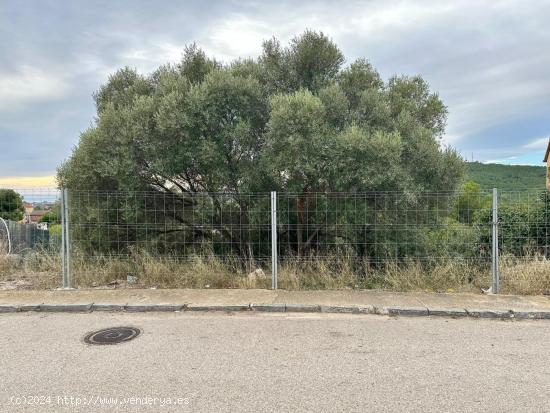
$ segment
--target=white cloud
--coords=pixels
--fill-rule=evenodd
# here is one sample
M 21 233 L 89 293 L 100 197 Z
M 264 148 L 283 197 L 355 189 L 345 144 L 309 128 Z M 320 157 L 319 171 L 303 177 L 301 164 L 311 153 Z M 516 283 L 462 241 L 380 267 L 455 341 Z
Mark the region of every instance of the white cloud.
M 393 74 L 421 74 L 441 96 L 449 108 L 448 134 L 444 141 L 457 145 L 467 136 L 479 133 L 492 127 L 526 117 L 541 115 L 550 105 L 550 79 L 547 75 L 547 69 L 550 65 L 550 55 L 546 52 L 550 39 L 550 31 L 546 18 L 550 13 L 550 1 L 546 0 L 530 3 L 514 0 L 496 2 L 427 0 L 423 1 L 402 0 L 376 1 L 366 2 L 311 2 L 266 4 L 227 14 L 211 22 L 201 33 L 200 44 L 217 57 L 227 61 L 240 56 L 257 56 L 260 52 L 261 40 L 276 35 L 283 43 L 306 28 L 321 30 L 333 38 L 343 50 L 350 61 L 358 57 L 368 57 L 386 78 Z
M 545 150 L 548 146 L 550 137 L 544 137 L 542 138 L 536 139 L 523 146 L 524 149 L 529 150 Z
M 145 47 L 130 49 L 125 51 L 120 55 L 120 59 L 125 62 L 125 64 L 131 67 L 135 67 L 140 71 L 146 73 L 152 72 L 162 64 L 169 63 L 174 63 L 180 61 L 184 50 L 185 44 L 178 45 L 168 42 L 156 42 Z
M 218 23 L 216 22 L 200 34 L 202 45 L 204 41 L 205 48 L 208 53 L 223 61 L 230 61 L 239 57 L 255 57 L 259 55 L 262 40 L 271 37 L 274 29 L 267 21 L 249 17 L 242 14 L 232 13 L 222 21 Z M 283 27 L 282 35 L 286 37 L 286 31 Z M 279 32 L 281 27 L 276 30 Z
M 515 156 L 511 156 L 513 157 L 508 157 L 501 159 L 492 159 L 483 161 L 482 163 L 487 164 L 495 164 L 509 163 L 512 161 L 513 161 L 519 157 Z
M 444 140 L 476 159 L 504 159 L 510 155 L 531 156 L 537 164 L 544 144 L 543 137 L 550 135 L 550 123 L 545 131 L 550 105 L 550 54 L 547 46 L 550 42 L 550 0 L 525 1 L 519 0 L 482 1 L 474 0 L 351 0 L 340 2 L 316 0 L 266 2 L 254 0 L 232 1 L 191 1 L 179 4 L 166 0 L 154 2 L 134 0 L 132 8 L 115 2 L 106 9 L 86 3 L 56 9 L 38 3 L 32 8 L 13 7 L 11 13 L 17 20 L 0 13 L 0 46 L 0 97 L 0 139 L 11 139 L 15 136 L 25 137 L 12 145 L 22 153 L 37 145 L 29 145 L 37 139 L 64 142 L 55 147 L 60 159 L 67 151 L 67 142 L 75 142 L 79 131 L 93 119 L 93 103 L 90 95 L 120 67 L 127 65 L 147 74 L 162 64 L 179 61 L 185 45 L 195 41 L 211 55 L 226 62 L 238 57 L 257 57 L 261 52 L 262 40 L 275 36 L 285 45 L 293 37 L 308 28 L 322 31 L 334 40 L 346 55 L 348 63 L 359 57 L 367 57 L 386 79 L 393 74 L 422 75 L 440 95 L 449 108 L 448 129 Z M 6 158 L 0 158 L 0 173 L 8 173 L 7 165 L 15 150 Z M 80 122 L 67 122 L 73 109 L 82 113 Z M 40 156 L 48 170 L 59 160 Z M 38 17 L 55 31 L 33 23 Z M 57 105 L 30 105 L 36 102 L 53 102 Z
M 0 73 L 0 109 L 9 109 L 17 108 L 26 103 L 58 99 L 66 95 L 69 89 L 69 85 L 65 82 L 63 78 L 30 66 L 23 66 L 15 73 Z

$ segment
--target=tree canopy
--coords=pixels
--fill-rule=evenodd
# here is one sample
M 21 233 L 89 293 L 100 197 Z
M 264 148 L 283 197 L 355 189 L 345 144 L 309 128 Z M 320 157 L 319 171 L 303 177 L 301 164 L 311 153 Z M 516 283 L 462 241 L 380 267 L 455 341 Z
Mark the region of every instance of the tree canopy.
M 9 189 L 0 189 L 0 217 L 5 219 L 14 221 L 18 221 L 22 220 L 25 212 L 24 205 L 21 196 L 13 190 Z
M 276 38 L 264 41 L 261 55 L 256 59 L 240 59 L 224 65 L 210 58 L 196 45 L 187 47 L 179 65 L 165 64 L 147 77 L 127 67 L 119 70 L 94 94 L 97 115 L 93 125 L 83 133 L 70 158 L 59 167 L 58 178 L 60 185 L 77 189 L 130 190 L 156 189 L 163 191 L 244 193 L 274 190 L 304 193 L 319 191 L 453 191 L 461 181 L 464 163 L 454 150 L 442 146 L 440 138 L 444 132 L 447 112 L 445 105 L 420 76 L 395 76 L 385 81 L 365 58 L 359 59 L 346 66 L 344 57 L 338 46 L 322 33 L 307 31 L 283 47 Z
M 391 207 L 419 211 L 432 207 L 430 198 L 417 195 L 427 191 L 454 191 L 462 180 L 463 162 L 455 150 L 443 146 L 441 140 L 446 124 L 447 109 L 439 97 L 420 76 L 394 76 L 385 82 L 367 59 L 361 58 L 348 65 L 337 45 L 322 33 L 307 31 L 283 47 L 275 37 L 264 42 L 261 55 L 256 59 L 239 59 L 225 64 L 208 57 L 196 44 L 186 48 L 180 63 L 163 65 L 147 77 L 129 68 L 120 69 L 94 94 L 97 116 L 92 126 L 82 134 L 71 156 L 58 170 L 59 185 L 75 190 L 125 191 L 156 191 L 162 197 L 148 198 L 141 206 L 121 202 L 115 207 L 105 198 L 105 204 L 87 212 L 86 205 L 79 205 L 78 214 L 88 214 L 87 220 L 97 219 L 97 208 L 106 213 L 116 210 L 108 222 L 145 222 L 144 215 L 153 211 L 161 211 L 169 223 L 176 223 L 184 239 L 225 239 L 219 244 L 235 246 L 238 255 L 262 255 L 269 233 L 235 232 L 231 228 L 263 224 L 264 216 L 253 210 L 265 212 L 265 199 L 247 197 L 243 194 L 266 193 L 273 190 L 297 195 L 285 208 L 289 226 L 281 236 L 294 254 L 314 253 L 312 245 L 324 239 L 329 246 L 343 237 L 362 245 L 374 245 L 370 238 L 381 239 L 354 216 L 346 217 L 353 228 L 361 229 L 361 233 L 338 234 L 336 218 L 325 216 L 325 221 L 304 213 L 316 193 L 399 191 L 407 196 L 392 199 L 401 206 Z M 208 218 L 212 229 L 190 223 L 184 208 L 192 208 Z M 376 197 L 364 201 L 364 216 L 376 214 Z M 340 208 L 341 199 L 329 197 L 318 208 Z M 104 239 L 98 233 L 85 235 L 89 241 Z M 171 194 L 168 207 L 163 194 Z M 231 214 L 232 208 L 237 208 L 239 214 Z M 376 251 L 357 251 L 369 255 Z M 395 243 L 395 234 L 387 236 Z M 150 221 L 159 222 L 156 214 Z

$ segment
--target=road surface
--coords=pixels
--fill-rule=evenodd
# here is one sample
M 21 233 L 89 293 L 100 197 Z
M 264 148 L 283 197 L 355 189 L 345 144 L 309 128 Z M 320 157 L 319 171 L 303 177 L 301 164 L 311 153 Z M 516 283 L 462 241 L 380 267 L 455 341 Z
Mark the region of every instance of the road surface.
M 383 412 L 550 411 L 550 321 L 510 321 L 428 318 L 396 318 L 362 315 L 294 314 L 228 314 L 152 313 L 130 314 L 97 312 L 89 314 L 52 314 L 28 313 L 0 315 L 0 412 L 123 411 L 167 412 L 172 411 L 245 411 L 310 412 L 331 411 Z M 83 336 L 92 330 L 125 325 L 140 327 L 144 333 L 132 341 L 114 346 L 91 346 L 83 342 Z

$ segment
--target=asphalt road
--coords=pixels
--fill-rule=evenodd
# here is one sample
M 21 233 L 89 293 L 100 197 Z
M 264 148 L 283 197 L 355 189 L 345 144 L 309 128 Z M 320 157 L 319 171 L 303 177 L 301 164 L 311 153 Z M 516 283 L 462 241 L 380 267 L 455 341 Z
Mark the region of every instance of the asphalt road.
M 291 314 L 220 314 L 158 313 L 124 314 L 119 313 L 59 314 L 0 314 L 0 412 L 32 411 L 142 411 L 153 412 L 176 411 L 263 411 L 294 412 L 347 411 L 436 412 L 497 411 L 501 412 L 550 411 L 550 321 L 509 321 L 427 318 L 396 318 L 363 315 Z M 82 341 L 88 331 L 118 325 L 130 325 L 143 329 L 142 335 L 130 342 L 114 346 L 91 346 Z

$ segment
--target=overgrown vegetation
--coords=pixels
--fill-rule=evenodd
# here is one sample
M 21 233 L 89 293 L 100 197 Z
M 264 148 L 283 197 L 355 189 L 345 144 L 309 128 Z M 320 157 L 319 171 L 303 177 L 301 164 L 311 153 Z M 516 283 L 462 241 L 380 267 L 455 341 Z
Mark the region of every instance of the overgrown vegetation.
M 293 289 L 324 288 L 380 288 L 394 290 L 477 291 L 489 285 L 491 198 L 487 187 L 517 188 L 518 181 L 502 172 L 510 167 L 470 164 L 469 181 L 464 175 L 465 164 L 453 149 L 441 145 L 447 114 L 445 105 L 421 77 L 394 76 L 385 82 L 365 58 L 344 66 L 344 56 L 335 44 L 321 33 L 307 31 L 283 47 L 276 38 L 264 42 L 261 57 L 224 64 L 206 56 L 196 45 L 187 48 L 180 64 L 160 66 L 153 74 L 144 76 L 129 68 L 120 69 L 94 94 L 97 114 L 92 126 L 83 133 L 71 157 L 58 170 L 59 184 L 70 189 L 72 267 L 77 287 L 104 287 L 137 277 L 137 287 L 264 288 L 270 284 L 266 257 L 270 257 L 270 190 L 279 192 L 278 231 L 280 262 L 279 287 Z M 547 192 L 533 197 L 503 198 L 500 207 L 503 288 L 508 292 L 541 293 L 550 289 L 544 271 L 548 268 L 549 208 Z M 11 261 L 0 268 L 0 277 L 11 277 L 18 271 L 33 276 L 58 271 L 58 264 L 31 253 L 32 266 Z M 490 179 L 479 178 L 481 170 L 497 171 Z M 52 211 L 49 222 L 59 220 Z
M 327 289 L 368 289 L 375 288 L 393 291 L 468 292 L 479 292 L 490 284 L 490 272 L 488 266 L 474 261 L 448 259 L 444 260 L 435 260 L 428 265 L 411 259 L 404 263 L 391 264 L 379 269 L 369 266 L 363 271 L 357 271 L 356 261 L 339 257 L 326 258 L 284 262 L 279 268 L 279 287 L 288 290 Z M 237 257 L 221 261 L 217 256 L 205 257 L 197 256 L 184 260 L 168 256 L 156 257 L 141 255 L 130 260 L 113 257 L 99 257 L 74 260 L 76 278 L 74 283 L 79 288 L 268 288 L 271 284 L 268 269 L 265 273 L 252 266 L 242 266 Z M 29 289 L 59 288 L 60 257 L 35 251 L 23 260 L 4 256 L 0 256 L 0 289 L 10 288 Z M 521 260 L 509 255 L 500 258 L 502 292 L 510 294 L 547 294 L 550 290 L 550 260 L 541 256 Z M 137 284 L 126 284 L 127 275 L 139 276 Z
M 490 164 L 484 164 L 477 162 L 467 163 L 467 179 L 474 181 L 480 185 L 482 189 L 488 189 L 497 188 L 504 191 L 544 190 L 546 179 L 546 168 L 542 166 L 512 165 Z
M 75 219 L 87 223 L 88 232 L 76 238 L 89 240 L 92 252 L 107 246 L 93 240 L 106 240 L 97 224 L 107 221 L 112 224 L 107 230 L 123 231 L 133 222 L 163 224 L 170 229 L 144 228 L 148 236 L 162 239 L 166 233 L 175 245 L 181 240 L 200 239 L 232 247 L 222 252 L 250 260 L 266 254 L 257 248 L 263 235 L 252 231 L 230 231 L 237 225 L 247 228 L 257 222 L 257 214 L 270 199 L 246 195 L 267 193 L 272 190 L 294 194 L 285 238 L 289 254 L 303 256 L 317 253 L 313 245 L 340 243 L 328 222 L 308 220 L 306 209 L 317 193 L 339 192 L 356 193 L 387 191 L 400 191 L 408 194 L 392 206 L 401 210 L 433 210 L 431 199 L 418 195 L 425 191 L 454 191 L 461 180 L 464 168 L 463 161 L 454 150 L 440 144 L 448 113 L 444 104 L 421 77 L 395 76 L 385 82 L 366 59 L 359 59 L 344 67 L 344 55 L 331 40 L 321 33 L 306 31 L 284 47 L 274 38 L 264 42 L 261 56 L 257 60 L 246 59 L 224 64 L 209 58 L 196 46 L 187 47 L 182 61 L 176 65 L 164 65 L 147 77 L 128 68 L 120 69 L 95 95 L 97 117 L 92 127 L 83 134 L 71 157 L 58 169 L 59 184 L 75 191 L 100 191 L 92 207 L 72 208 Z M 208 216 L 209 228 L 189 221 L 189 216 Z M 155 191 L 158 195 L 132 202 L 137 191 Z M 363 205 L 368 214 L 373 215 L 378 207 L 374 198 Z M 326 209 L 335 209 L 340 199 L 326 198 Z M 131 241 L 143 236 L 134 232 L 127 235 Z M 351 216 L 341 217 L 353 225 L 358 221 Z M 314 239 L 305 230 L 313 225 Z M 159 241 L 154 248 L 170 248 Z M 360 254 L 376 254 L 372 250 Z

